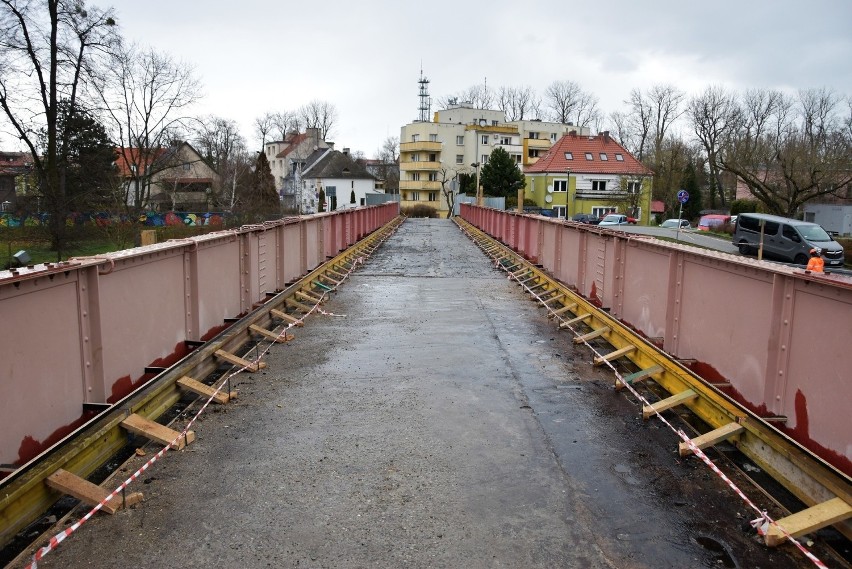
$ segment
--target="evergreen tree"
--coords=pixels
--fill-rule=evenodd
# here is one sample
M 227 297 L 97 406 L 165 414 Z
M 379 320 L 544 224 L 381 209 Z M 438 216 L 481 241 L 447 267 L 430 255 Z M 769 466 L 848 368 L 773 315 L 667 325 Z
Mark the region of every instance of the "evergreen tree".
M 694 162 L 690 160 L 684 169 L 681 185 L 683 189 L 687 191 L 689 195 L 689 199 L 683 206 L 683 219 L 696 219 L 700 216 L 700 212 L 702 208 L 702 193 L 697 178 L 697 169 Z M 679 208 L 679 203 L 675 206 Z M 675 209 L 675 213 L 679 210 Z
M 239 199 L 241 211 L 255 218 L 261 217 L 265 218 L 280 215 L 280 199 L 275 188 L 275 183 L 268 160 L 262 151 L 257 158 L 249 187 L 242 191 Z
M 485 195 L 507 197 L 516 197 L 518 189 L 525 186 L 525 179 L 515 160 L 502 147 L 497 147 L 491 154 L 487 163 L 481 167 L 480 180 Z

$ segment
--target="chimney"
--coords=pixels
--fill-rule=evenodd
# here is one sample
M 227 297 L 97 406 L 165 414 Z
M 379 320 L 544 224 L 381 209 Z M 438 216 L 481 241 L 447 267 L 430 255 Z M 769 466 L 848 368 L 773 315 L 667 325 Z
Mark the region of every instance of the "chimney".
M 571 130 L 569 133 L 569 135 L 576 138 L 577 134 L 577 131 L 575 130 Z
M 610 141 L 610 132 L 608 131 L 603 131 L 603 134 L 602 132 L 604 142 L 607 143 Z
M 350 148 L 346 147 L 344 147 L 342 151 L 342 152 L 345 156 L 349 156 L 350 150 Z

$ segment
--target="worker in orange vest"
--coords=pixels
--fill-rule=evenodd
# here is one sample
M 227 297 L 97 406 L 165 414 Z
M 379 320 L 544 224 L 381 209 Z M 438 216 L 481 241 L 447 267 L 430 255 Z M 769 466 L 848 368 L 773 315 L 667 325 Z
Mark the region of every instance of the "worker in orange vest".
M 817 273 L 824 273 L 824 262 L 820 255 L 821 251 L 817 248 L 813 248 L 809 250 L 811 256 L 807 265 L 806 270 Z

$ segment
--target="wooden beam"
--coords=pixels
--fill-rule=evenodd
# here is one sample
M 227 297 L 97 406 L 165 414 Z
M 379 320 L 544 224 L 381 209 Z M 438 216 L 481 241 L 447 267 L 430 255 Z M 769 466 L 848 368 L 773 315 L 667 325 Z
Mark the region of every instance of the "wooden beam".
M 266 329 L 254 324 L 250 324 L 249 329 L 269 340 L 278 343 L 285 343 L 293 340 L 294 336 L 286 333 L 280 334 L 274 332 Z
M 295 317 L 285 312 L 275 309 L 271 309 L 270 314 L 296 326 L 300 327 L 304 326 L 304 322 L 302 320 Z
M 611 331 L 611 327 L 604 326 L 600 328 L 583 335 L 575 337 L 573 341 L 576 345 L 592 339 L 599 337 L 608 333 Z
M 609 353 L 599 357 L 594 358 L 593 365 L 597 366 L 616 359 L 629 354 L 635 351 L 636 347 L 632 345 L 629 345 L 622 348 Z
M 345 274 L 337 272 L 337 271 L 331 268 L 330 268 L 326 271 L 330 274 L 331 274 L 342 281 L 346 276 Z
M 122 427 L 131 432 L 137 434 L 164 445 L 168 445 L 177 438 L 172 448 L 176 446 L 176 450 L 181 450 L 188 444 L 195 440 L 195 433 L 192 431 L 187 431 L 184 436 L 178 437 L 179 432 L 141 416 L 137 414 L 131 414 L 120 423 Z
M 643 419 L 647 419 L 653 415 L 682 404 L 698 397 L 698 396 L 692 389 L 686 389 L 686 390 L 648 406 L 643 406 Z
M 575 303 L 571 303 L 553 311 L 548 317 L 551 318 L 559 316 L 567 312 L 572 311 L 577 308 L 578 305 Z
M 565 321 L 559 324 L 559 328 L 566 328 L 570 326 L 584 321 L 592 317 L 592 313 L 585 313 L 587 314 L 580 315 L 570 320 Z
M 317 304 L 324 300 L 306 292 L 300 291 L 295 291 L 295 295 L 303 300 Z
M 329 282 L 335 286 L 341 285 L 340 284 L 340 282 L 323 273 L 318 276 L 318 278 L 327 282 Z
M 94 506 L 104 501 L 112 493 L 106 489 L 63 469 L 59 469 L 44 480 L 47 486 L 62 493 L 73 497 L 90 506 Z M 131 506 L 142 501 L 144 495 L 139 492 L 126 493 L 123 498 L 120 494 L 115 496 L 102 506 L 101 510 L 112 515 L 124 507 Z
M 215 351 L 214 355 L 219 358 L 238 367 L 246 369 L 251 372 L 256 372 L 266 367 L 266 363 L 262 361 L 258 362 L 252 362 L 240 357 L 220 349 Z
M 290 307 L 294 308 L 301 311 L 305 313 L 310 313 L 313 309 L 291 298 L 285 299 L 285 304 Z
M 212 397 L 214 402 L 220 404 L 224 404 L 228 403 L 230 399 L 236 398 L 238 393 L 234 391 L 227 392 L 220 390 L 217 394 L 215 389 L 188 376 L 183 376 L 175 382 L 185 389 L 208 399 Z
M 547 304 L 555 300 L 563 300 L 565 297 L 565 295 L 561 293 L 553 296 L 542 302 L 545 304 Z M 556 291 L 556 289 L 553 290 Z
M 736 422 L 732 422 L 695 438 L 691 440 L 692 444 L 700 449 L 703 449 L 729 439 L 741 433 L 744 429 L 742 425 Z M 680 442 L 678 448 L 680 456 L 687 456 L 693 453 L 688 443 Z
M 776 521 L 788 534 L 795 538 L 847 519 L 852 518 L 852 505 L 837 497 Z M 776 525 L 770 525 L 764 538 L 767 546 L 774 547 L 784 542 L 787 538 Z
M 622 377 L 623 381 L 616 380 L 615 386 L 616 390 L 621 390 L 625 388 L 625 384 L 634 384 L 642 381 L 664 371 L 664 367 L 657 365 L 652 366 L 652 367 L 632 373 Z

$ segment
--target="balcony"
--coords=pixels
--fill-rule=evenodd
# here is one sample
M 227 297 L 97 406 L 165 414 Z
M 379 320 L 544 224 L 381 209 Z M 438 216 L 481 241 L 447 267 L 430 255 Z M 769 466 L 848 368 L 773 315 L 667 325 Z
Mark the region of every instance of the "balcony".
M 441 167 L 441 163 L 436 161 L 401 161 L 400 166 L 400 171 L 438 171 Z
M 400 154 L 408 152 L 424 151 L 435 152 L 440 152 L 442 147 L 442 143 L 435 141 L 419 141 L 417 142 L 408 142 L 400 143 Z
M 528 138 L 524 139 L 524 143 L 528 148 L 537 149 L 549 149 L 551 146 L 551 142 L 548 138 L 538 139 L 534 139 Z
M 441 183 L 438 181 L 426 181 L 400 181 L 399 186 L 400 190 L 413 190 L 436 191 L 441 191 Z

